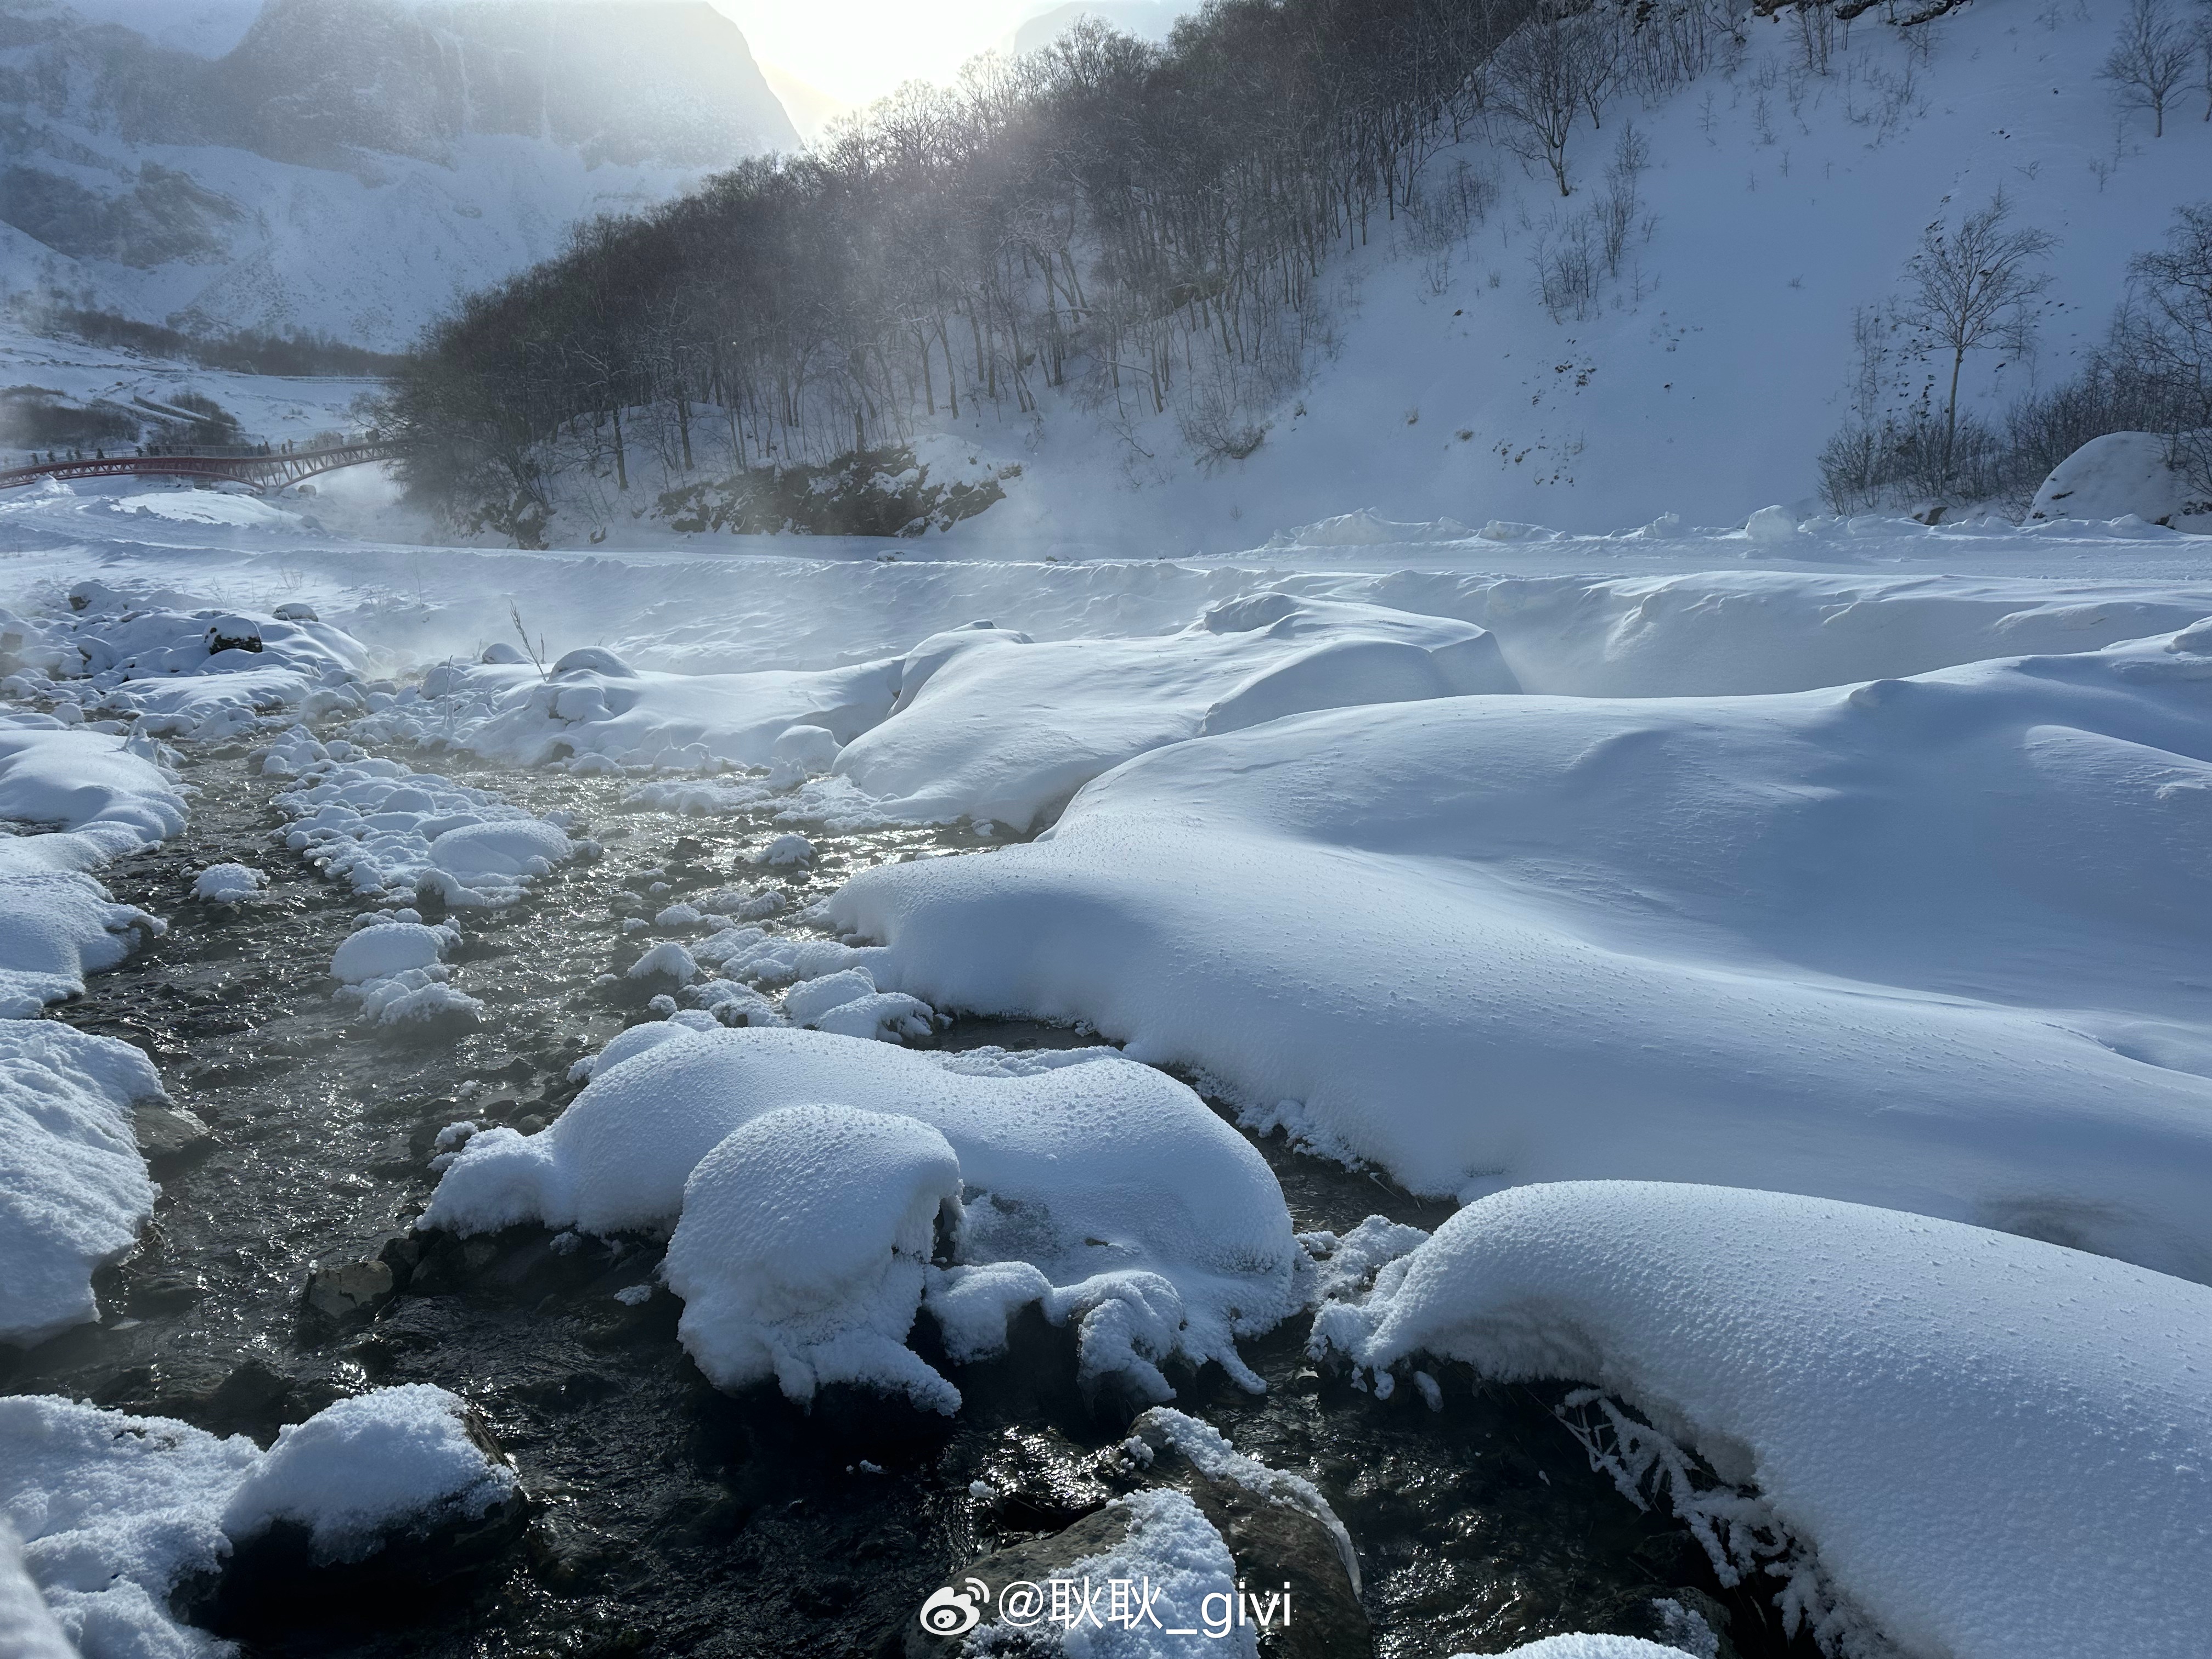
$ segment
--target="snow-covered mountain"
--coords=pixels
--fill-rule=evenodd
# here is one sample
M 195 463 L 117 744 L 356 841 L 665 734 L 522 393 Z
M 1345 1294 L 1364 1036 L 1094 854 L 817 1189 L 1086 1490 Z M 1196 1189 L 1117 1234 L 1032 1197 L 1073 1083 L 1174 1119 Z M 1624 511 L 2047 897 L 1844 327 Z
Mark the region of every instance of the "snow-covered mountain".
M 242 8 L 216 3 L 125 5 L 94 0 L 89 15 L 54 0 L 0 0 L 0 286 L 194 330 L 309 330 L 383 349 L 401 348 L 444 302 L 553 252 L 575 220 L 648 205 L 749 155 L 796 146 L 797 135 L 736 27 L 702 0 L 268 0 L 231 45 Z
M 1183 551 L 1248 547 L 1277 529 L 1370 507 L 1394 520 L 1523 521 L 1575 531 L 1626 530 L 1667 509 L 1701 525 L 1736 524 L 1769 501 L 1818 512 L 1820 447 L 1850 416 L 1862 362 L 1854 315 L 1895 301 L 1924 226 L 1957 221 L 2002 191 L 2017 222 L 2052 235 L 2033 356 L 1980 352 L 1966 362 L 1960 408 L 1994 420 L 2021 392 L 2066 381 L 2104 336 L 2134 255 L 2164 243 L 2179 205 L 2212 197 L 2212 128 L 2202 91 L 2179 92 L 2159 137 L 2148 115 L 2123 109 L 2097 70 L 2114 45 L 2124 7 L 1976 5 L 1905 33 L 1862 21 L 1813 56 L 1790 14 L 1743 21 L 1743 49 L 1660 100 L 1618 93 L 1597 129 L 1579 122 L 1567 152 L 1574 196 L 1563 201 L 1549 174 L 1474 137 L 1430 161 L 1451 212 L 1406 216 L 1333 269 L 1348 284 L 1333 354 L 1318 354 L 1309 383 L 1260 416 L 1266 438 L 1248 459 L 1202 469 L 1177 440 L 1172 415 L 1137 423 L 1128 442 L 1045 398 L 1042 419 L 998 422 L 989 404 L 965 404 L 963 437 L 1023 462 L 1023 481 L 959 535 Z M 1634 208 L 1618 272 L 1547 307 L 1542 269 L 1590 248 L 1592 227 L 1617 189 Z M 1887 371 L 1917 386 L 1931 368 L 1893 350 Z M 1620 145 L 1632 127 L 1638 142 L 1626 170 Z

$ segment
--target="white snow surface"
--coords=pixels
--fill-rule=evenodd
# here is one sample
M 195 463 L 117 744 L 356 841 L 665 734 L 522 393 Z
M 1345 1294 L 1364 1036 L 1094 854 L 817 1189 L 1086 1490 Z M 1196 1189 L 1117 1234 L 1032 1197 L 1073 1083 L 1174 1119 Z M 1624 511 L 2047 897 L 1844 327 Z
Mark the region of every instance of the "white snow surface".
M 43 1020 L 0 1021 L 0 1341 L 27 1346 L 100 1315 L 91 1283 L 94 1269 L 126 1254 L 151 1212 L 156 1192 L 138 1149 L 131 1111 L 133 1102 L 163 1098 L 160 1078 L 143 1052 L 129 1044 Z
M 955 1358 L 964 1360 L 1002 1349 L 1010 1314 L 1034 1301 L 1056 1322 L 1076 1317 L 1085 1374 L 1124 1371 L 1155 1400 L 1170 1397 L 1157 1363 L 1170 1356 L 1218 1361 L 1242 1384 L 1257 1382 L 1236 1353 L 1235 1339 L 1269 1329 L 1304 1302 L 1284 1198 L 1264 1160 L 1182 1084 L 1108 1052 L 923 1054 L 842 1036 L 784 1029 L 697 1029 L 710 1023 L 696 1014 L 626 1032 L 600 1058 L 584 1091 L 551 1126 L 527 1137 L 503 1127 L 473 1135 L 447 1170 L 420 1225 L 475 1234 L 529 1220 L 599 1234 L 670 1227 L 688 1212 L 687 1181 L 725 1139 L 773 1111 L 815 1105 L 915 1120 L 942 1137 L 957 1158 L 965 1216 L 954 1267 L 928 1271 L 927 1297 Z M 740 1143 L 747 1158 L 774 1170 L 789 1213 L 830 1214 L 857 1178 L 819 1134 L 781 1140 L 762 1132 Z M 698 1238 L 731 1237 L 731 1196 L 757 1180 L 732 1152 L 694 1189 L 714 1206 Z M 706 1247 L 685 1247 L 684 1282 L 707 1285 Z M 876 1213 L 906 1214 L 889 1196 L 898 1182 L 887 1172 L 875 1181 Z M 728 1274 L 769 1246 L 746 1239 L 714 1271 Z
M 244 1435 L 222 1439 L 172 1419 L 136 1417 L 51 1395 L 0 1396 L 0 1521 L 21 1534 L 27 1572 L 84 1659 L 214 1659 L 231 1648 L 171 1617 L 167 1595 L 185 1577 L 216 1569 L 233 1545 L 283 1519 L 306 1525 L 319 1554 L 357 1560 L 389 1532 L 425 1529 L 453 1515 L 478 1515 L 516 1490 L 513 1470 L 480 1449 L 464 1427 L 465 1401 L 441 1389 L 421 1384 L 380 1389 L 340 1401 L 300 1425 L 288 1426 L 265 1454 Z
M 0 1652 L 13 1659 L 81 1659 L 78 1652 L 54 1618 L 22 1563 L 21 1542 L 11 1528 L 0 1521 Z
M 1216 604 L 1187 628 L 1164 638 L 1034 642 L 1024 634 L 980 625 L 929 637 L 907 654 L 890 718 L 843 748 L 834 769 L 902 816 L 993 819 L 1024 830 L 1093 777 L 1135 754 L 1207 732 L 1230 731 L 1314 708 L 1519 690 L 1491 636 L 1472 625 L 1389 610 L 1268 594 Z
M 557 825 L 526 813 L 491 793 L 368 755 L 346 742 L 327 746 L 296 726 L 268 749 L 260 764 L 264 775 L 296 779 L 276 796 L 276 805 L 294 823 L 285 840 L 329 878 L 347 879 L 362 895 L 402 898 L 434 890 L 457 908 L 501 908 L 517 902 L 529 881 L 575 854 L 576 847 Z
M 1855 1609 L 1906 1654 L 1966 1659 L 2074 1659 L 2091 1652 L 2172 1659 L 2199 1654 L 2212 1619 L 2212 1577 L 2180 1567 L 2212 1552 L 2212 1291 L 2174 1278 L 2033 1240 L 1888 1210 L 1771 1193 L 1643 1182 L 1575 1182 L 1517 1188 L 1462 1208 L 1359 1305 L 1330 1305 L 1316 1318 L 1314 1343 L 1376 1368 L 1423 1352 L 1462 1359 L 1497 1379 L 1561 1378 L 1590 1383 L 1629 1403 L 1665 1434 L 1702 1452 L 1724 1482 L 1753 1487 Z
M 1325 1151 L 1376 1161 L 1416 1191 L 1471 1198 L 1522 1182 L 1613 1176 L 1704 1181 L 1849 1199 L 2047 1237 L 2197 1279 L 2212 1277 L 2212 1014 L 2202 979 L 2212 947 L 2212 623 L 2097 653 L 2011 659 L 1844 690 L 1728 698 L 1469 697 L 1307 715 L 1146 754 L 1086 787 L 1046 837 L 981 857 L 929 860 L 866 872 L 830 902 L 831 922 L 887 943 L 866 953 L 875 980 L 940 1006 L 1086 1021 L 1148 1063 L 1192 1066 L 1220 1083 L 1255 1124 L 1285 1123 Z
M 158 843 L 183 830 L 185 804 L 171 775 L 114 734 L 65 727 L 44 716 L 0 716 L 0 818 L 17 826 L 53 826 L 0 836 L 0 1018 L 35 1016 L 46 1004 L 82 992 L 86 974 L 114 966 L 130 952 L 138 930 L 158 934 L 165 924 L 136 907 L 114 903 L 90 872 L 116 857 Z

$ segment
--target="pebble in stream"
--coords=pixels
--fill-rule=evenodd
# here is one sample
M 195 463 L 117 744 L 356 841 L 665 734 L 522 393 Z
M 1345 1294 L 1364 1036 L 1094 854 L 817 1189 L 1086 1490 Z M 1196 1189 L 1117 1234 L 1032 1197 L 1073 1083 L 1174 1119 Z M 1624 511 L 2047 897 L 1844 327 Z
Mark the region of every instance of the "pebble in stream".
M 804 1413 L 769 1387 L 728 1397 L 708 1386 L 675 1341 L 678 1304 L 656 1284 L 657 1242 L 558 1239 L 535 1227 L 465 1241 L 406 1232 L 435 1182 L 428 1165 L 441 1128 L 461 1119 L 535 1130 L 574 1097 L 569 1066 L 640 1017 L 651 985 L 618 977 L 640 942 L 622 923 L 730 884 L 740 855 L 774 832 L 765 822 L 621 811 L 623 781 L 433 763 L 538 814 L 565 808 L 597 826 L 606 856 L 559 867 L 507 910 L 470 912 L 455 981 L 488 1006 L 483 1027 L 454 1038 L 362 1029 L 325 975 L 361 905 L 270 840 L 272 781 L 252 773 L 241 749 L 185 749 L 184 772 L 200 789 L 185 835 L 106 872 L 114 896 L 170 917 L 173 929 L 57 1016 L 147 1048 L 178 1105 L 212 1127 L 159 1159 L 162 1200 L 137 1251 L 100 1278 L 104 1320 L 0 1361 L 0 1390 L 59 1393 L 267 1440 L 333 1399 L 374 1384 L 436 1382 L 477 1405 L 539 1504 L 526 1539 L 484 1572 L 426 1595 L 350 1601 L 228 1630 L 267 1656 L 869 1655 L 901 1651 L 922 1599 L 982 1552 L 1055 1533 L 1104 1504 L 1133 1401 L 1085 1399 L 1074 1385 L 1072 1338 L 1029 1311 L 1003 1359 L 951 1367 L 921 1318 L 913 1344 L 961 1387 L 967 1406 L 949 1422 L 872 1395 L 833 1388 Z M 1431 1413 L 1411 1388 L 1384 1401 L 1307 1364 L 1297 1318 L 1244 1350 L 1270 1391 L 1249 1396 L 1215 1370 L 1176 1376 L 1179 1408 L 1213 1424 L 1250 1455 L 1315 1480 L 1360 1546 L 1374 1652 L 1395 1659 L 1496 1650 L 1565 1629 L 1657 1634 L 1656 1597 L 1703 1608 L 1743 1659 L 1812 1650 L 1784 1640 L 1755 1592 L 1723 1592 L 1686 1532 L 1624 1503 L 1551 1414 L 1562 1389 L 1503 1389 L 1441 1365 L 1445 1409 Z M 1346 1231 L 1371 1212 L 1431 1229 L 1446 1215 L 1362 1173 L 1299 1155 L 1276 1136 L 1261 1142 L 1301 1230 Z M 817 858 L 778 877 L 804 901 L 871 864 L 990 844 L 963 830 L 905 829 L 812 836 Z M 962 1018 L 934 1039 L 943 1046 L 1060 1046 L 1097 1039 L 1026 1023 Z M 235 908 L 190 898 L 195 872 L 228 860 L 264 870 L 267 889 Z M 1283 1652 L 1370 1651 L 1349 1630 Z

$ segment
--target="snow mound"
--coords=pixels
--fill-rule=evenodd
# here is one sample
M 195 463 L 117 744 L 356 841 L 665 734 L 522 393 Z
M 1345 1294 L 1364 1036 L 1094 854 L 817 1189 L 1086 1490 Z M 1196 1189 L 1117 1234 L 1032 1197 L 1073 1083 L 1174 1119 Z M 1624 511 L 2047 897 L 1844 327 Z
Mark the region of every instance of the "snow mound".
M 117 965 L 129 953 L 138 929 L 155 935 L 166 930 L 162 921 L 131 906 L 116 904 L 88 872 L 115 858 L 158 843 L 183 830 L 185 804 L 170 774 L 112 734 L 27 723 L 30 716 L 0 721 L 0 825 L 57 825 L 42 832 L 0 834 L 0 1018 L 31 1018 L 50 1002 L 82 993 L 86 975 Z
M 584 649 L 564 655 L 547 678 L 528 665 L 505 662 L 441 665 L 425 676 L 418 693 L 356 725 L 353 734 L 368 742 L 407 741 L 465 750 L 487 758 L 532 767 L 562 763 L 574 770 L 617 770 L 634 766 L 711 771 L 725 766 L 767 766 L 779 761 L 801 765 L 817 753 L 818 740 L 808 740 L 804 756 L 779 756 L 775 746 L 796 727 L 825 731 L 832 745 L 847 742 L 887 714 L 896 690 L 896 661 L 818 671 L 766 670 L 732 674 L 682 674 L 632 668 L 603 650 Z
M 283 1518 L 308 1526 L 319 1553 L 345 1560 L 366 1555 L 383 1534 L 425 1528 L 454 1515 L 480 1515 L 516 1490 L 513 1470 L 477 1447 L 465 1426 L 465 1403 L 441 1389 L 414 1384 L 356 1395 L 284 1431 L 266 1454 L 243 1435 L 222 1439 L 173 1419 L 136 1417 L 52 1396 L 0 1397 L 0 1522 L 12 1525 L 24 1540 L 23 1564 L 65 1632 L 92 1659 L 216 1659 L 230 1647 L 175 1621 L 166 1606 L 171 1591 L 188 1578 L 216 1571 L 233 1545 Z
M 720 1388 L 734 1389 L 772 1376 L 792 1400 L 807 1401 L 827 1382 L 861 1382 L 910 1396 L 918 1406 L 950 1413 L 960 1404 L 957 1392 L 903 1345 L 921 1304 L 939 1214 L 957 1218 L 962 1181 L 960 1161 L 939 1131 L 916 1119 L 829 1106 L 798 1106 L 767 1112 L 732 1132 L 692 1171 L 685 1185 L 682 1216 L 669 1245 L 663 1276 L 685 1304 L 678 1337 L 705 1374 Z
M 399 899 L 433 890 L 456 908 L 501 908 L 519 901 L 529 880 L 545 874 L 578 850 L 561 829 L 485 792 L 369 756 L 346 741 L 326 745 L 297 726 L 266 751 L 260 764 L 265 775 L 296 780 L 276 796 L 275 805 L 294 823 L 284 841 L 329 877 L 346 878 L 357 893 Z
M 823 1033 L 781 1029 L 706 1029 L 672 1021 L 627 1032 L 600 1057 L 584 1091 L 554 1124 L 530 1137 L 501 1127 L 473 1136 L 446 1170 L 421 1225 L 475 1234 L 529 1220 L 601 1235 L 678 1224 L 692 1173 L 726 1137 L 766 1114 L 793 1106 L 833 1106 L 916 1120 L 943 1136 L 958 1162 L 966 1216 L 954 1267 L 930 1271 L 926 1295 L 957 1360 L 1002 1349 L 1010 1314 L 1034 1301 L 1056 1322 L 1076 1319 L 1085 1376 L 1121 1371 L 1156 1401 L 1170 1395 L 1158 1365 L 1170 1358 L 1218 1361 L 1243 1385 L 1258 1385 L 1235 1351 L 1236 1337 L 1265 1332 L 1304 1303 L 1298 1252 L 1279 1187 L 1261 1157 L 1179 1082 L 1107 1052 L 924 1054 Z M 811 1176 L 826 1194 L 842 1190 L 843 1169 L 830 1159 Z
M 1641 1412 L 1663 1437 L 1702 1452 L 1723 1483 L 1750 1488 L 1802 1551 L 1785 1559 L 1784 1610 L 1824 1617 L 1831 1640 L 1868 1624 L 1906 1651 L 1978 1659 L 2069 1659 L 2090 1651 L 2171 1659 L 2198 1653 L 2212 1618 L 2212 1578 L 2173 1565 L 2205 1559 L 2212 1536 L 2212 1292 L 2176 1279 L 2038 1242 L 1887 1210 L 1771 1193 L 1638 1182 L 1580 1182 L 1516 1188 L 1457 1212 L 1363 1306 L 1328 1306 L 1316 1317 L 1313 1344 L 1373 1369 L 1423 1352 L 1462 1359 L 1497 1379 L 1558 1378 L 1591 1383 Z M 1701 1540 L 1731 1581 L 1761 1553 L 1725 1502 L 1700 1504 L 1677 1481 L 1674 1508 L 1709 1516 Z M 1598 1443 L 1599 1461 L 1644 1502 L 1659 1446 L 1638 1446 L 1632 1423 L 1622 1439 Z
M 282 1520 L 307 1526 L 317 1559 L 346 1563 L 363 1559 L 398 1528 L 422 1532 L 447 1518 L 476 1517 L 514 1494 L 517 1484 L 512 1468 L 491 1456 L 469 1429 L 466 1402 L 441 1388 L 410 1383 L 340 1401 L 301 1424 L 286 1426 L 222 1507 L 221 1525 L 232 1540 L 249 1539 Z
M 2027 520 L 2112 520 L 2130 514 L 2151 524 L 2166 525 L 2189 508 L 2185 481 L 2169 463 L 2170 441 L 2154 433 L 2109 433 L 2090 440 L 2057 465 L 2037 490 Z
M 902 670 L 898 708 L 888 720 L 849 744 L 836 758 L 836 773 L 902 814 L 921 819 L 991 818 L 1022 830 L 1056 808 L 1082 784 L 1133 756 L 1206 733 L 1230 731 L 1312 709 L 1518 690 L 1492 639 L 1479 628 L 1445 618 L 1272 593 L 1224 602 L 1166 638 L 1033 641 L 991 628 L 973 628 L 923 641 Z
M 392 1026 L 428 1022 L 475 1022 L 483 1013 L 483 1005 L 447 983 L 449 970 L 441 958 L 461 942 L 459 932 L 449 925 L 425 926 L 416 921 L 371 919 L 341 944 L 332 960 L 331 975 L 341 982 L 337 997 L 359 1001 L 364 1023 Z
M 127 1253 L 150 1215 L 155 1193 L 137 1143 L 131 1109 L 133 1102 L 163 1098 L 160 1079 L 143 1053 L 129 1044 L 42 1021 L 0 1021 L 0 1341 L 28 1346 L 69 1327 L 99 1317 L 91 1281 L 94 1269 Z
M 1144 755 L 1087 787 L 1045 839 L 978 857 L 921 860 L 867 871 L 830 902 L 833 925 L 886 942 L 866 958 L 876 979 L 939 1006 L 1090 1023 L 1144 1061 L 1198 1070 L 1221 1085 L 1255 1126 L 1285 1125 L 1323 1151 L 1376 1162 L 1415 1191 L 1471 1199 L 1516 1182 L 1620 1176 L 1701 1181 L 1819 1194 L 2014 1229 L 2197 1279 L 2212 1278 L 2212 1228 L 2201 1174 L 2212 1153 L 2212 1018 L 2198 990 L 2212 930 L 2212 629 L 2092 653 L 2000 661 L 1842 690 L 1712 699 L 1464 698 L 1314 714 Z
M 266 877 L 260 872 L 241 863 L 226 862 L 212 865 L 203 870 L 194 880 L 193 896 L 205 902 L 235 904 L 255 896 L 266 885 Z

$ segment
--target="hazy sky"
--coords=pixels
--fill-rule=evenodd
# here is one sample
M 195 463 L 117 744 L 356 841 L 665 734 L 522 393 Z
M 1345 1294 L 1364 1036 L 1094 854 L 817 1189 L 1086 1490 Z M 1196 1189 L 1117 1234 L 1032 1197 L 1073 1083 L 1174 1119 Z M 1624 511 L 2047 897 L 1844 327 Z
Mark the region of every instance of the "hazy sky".
M 848 105 L 863 105 L 909 79 L 946 80 L 970 57 L 1001 44 L 1024 20 L 1056 7 L 1060 0 L 709 0 L 742 27 L 756 55 Z M 76 9 L 103 19 L 127 22 L 167 43 L 216 55 L 228 50 L 260 9 L 263 0 L 69 0 Z M 1113 11 L 1149 11 L 1152 6 L 1107 0 Z M 1165 11 L 1184 10 L 1196 0 L 1166 0 Z
M 945 80 L 969 58 L 994 46 L 1029 15 L 1048 9 L 1035 0 L 714 0 L 714 4 L 740 25 L 755 54 L 848 104 L 864 104 L 908 79 Z

